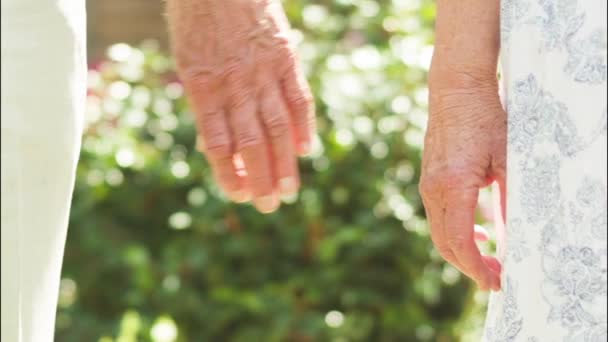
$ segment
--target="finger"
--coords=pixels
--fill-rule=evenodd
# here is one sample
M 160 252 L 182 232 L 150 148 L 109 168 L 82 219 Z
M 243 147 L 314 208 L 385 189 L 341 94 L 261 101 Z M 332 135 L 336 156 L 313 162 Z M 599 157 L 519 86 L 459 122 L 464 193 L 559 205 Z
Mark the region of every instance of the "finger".
M 220 187 L 231 200 L 240 203 L 248 201 L 250 196 L 244 185 L 243 179 L 237 173 L 233 161 L 233 150 L 229 131 L 224 111 L 218 111 L 207 113 L 200 115 L 196 114 L 196 122 L 197 128 L 200 133 L 200 137 L 197 148 L 201 149 L 206 156 L 212 169 L 214 176 Z
M 273 175 L 270 161 L 269 150 L 257 113 L 257 108 L 251 88 L 235 79 L 229 79 L 230 85 L 230 127 L 233 134 L 237 150 L 244 164 L 247 175 L 247 185 L 251 192 L 255 206 L 260 212 L 268 213 L 277 209 L 279 204 L 278 197 L 274 191 Z
M 429 200 L 422 197 L 426 213 L 427 220 L 429 223 L 431 235 L 431 239 L 437 251 L 445 260 L 464 273 L 463 269 L 449 247 L 446 240 L 445 231 L 443 227 L 443 211 L 440 206 L 437 205 L 435 201 Z
M 278 180 L 279 189 L 282 196 L 291 197 L 295 195 L 299 186 L 299 179 L 295 149 L 293 144 L 292 131 L 288 111 L 276 83 L 268 83 L 263 88 L 259 95 L 260 112 L 265 130 L 270 143 L 274 173 Z
M 197 142 L 197 149 L 205 154 L 211 166 L 215 178 L 222 189 L 231 200 L 238 202 L 243 202 L 247 200 L 248 194 L 241 179 L 230 165 L 233 153 L 233 145 L 225 113 L 222 108 L 220 95 L 213 89 L 217 88 L 206 79 L 186 79 L 184 82 L 186 91 L 193 108 L 198 135 Z
M 445 191 L 442 188 L 440 180 L 433 179 L 429 176 L 429 180 L 421 179 L 421 191 L 423 203 L 427 214 L 427 218 L 431 227 L 431 238 L 437 250 L 442 257 L 461 272 L 474 280 L 470 272 L 458 259 L 455 255 L 449 243 L 449 235 L 446 231 L 445 209 L 443 208 L 444 196 Z
M 474 225 L 474 237 L 476 241 L 485 242 L 489 240 L 489 234 L 485 228 L 479 225 Z
M 491 174 L 493 179 L 498 185 L 498 191 L 500 195 L 500 212 L 502 215 L 502 221 L 505 223 L 507 206 L 506 197 L 507 191 L 506 187 L 507 175 L 507 128 L 506 119 L 499 123 L 498 135 L 494 138 L 496 139 L 495 144 L 496 144 L 492 158 Z
M 499 281 L 498 277 L 485 263 L 474 239 L 474 215 L 475 205 L 477 198 L 471 194 L 466 194 L 463 196 L 453 197 L 448 200 L 444 218 L 446 239 L 449 247 L 458 261 L 463 267 L 466 273 L 477 282 L 481 289 L 485 290 L 490 289 L 499 290 Z
M 495 273 L 500 274 L 502 270 L 502 267 L 499 261 L 494 257 L 490 256 L 484 256 L 486 255 L 482 256 L 482 257 L 484 261 L 489 268 L 495 272 Z
M 494 181 L 491 188 L 492 201 L 493 217 L 494 227 L 498 235 L 498 232 L 504 229 L 505 220 L 504 215 L 505 211 L 504 204 L 502 197 L 503 197 L 503 192 L 500 188 L 500 184 Z
M 286 74 L 282 78 L 281 84 L 282 94 L 288 107 L 295 130 L 295 139 L 297 143 L 297 152 L 301 155 L 309 154 L 315 129 L 315 125 L 314 104 L 313 97 L 305 77 L 301 71 L 295 56 L 291 56 L 291 65 L 287 70 Z
M 498 186 L 496 190 L 498 191 L 498 204 L 499 204 L 502 223 L 506 222 L 507 200 L 507 188 L 506 177 L 502 176 L 498 177 L 497 178 L 497 182 Z
M 238 153 L 234 155 L 234 159 L 233 159 L 236 170 L 237 175 L 239 175 L 241 177 L 245 178 L 247 175 L 244 163 L 242 157 Z

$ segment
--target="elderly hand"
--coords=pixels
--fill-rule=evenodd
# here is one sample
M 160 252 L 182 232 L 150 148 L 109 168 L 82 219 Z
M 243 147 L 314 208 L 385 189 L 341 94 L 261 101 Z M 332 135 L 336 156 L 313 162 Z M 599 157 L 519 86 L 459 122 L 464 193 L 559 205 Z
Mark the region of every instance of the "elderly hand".
M 437 40 L 429 77 L 429 121 L 425 141 L 420 190 L 430 224 L 432 239 L 439 253 L 449 262 L 477 282 L 481 289 L 500 290 L 500 264 L 494 257 L 482 256 L 475 242 L 474 222 L 479 190 L 495 181 L 501 186 L 501 194 L 504 195 L 507 127 L 506 114 L 500 103 L 496 73 L 498 49 L 498 23 L 499 1 L 465 0 L 458 1 L 438 0 Z
M 314 126 L 314 113 L 312 96 L 288 37 L 289 25 L 279 0 L 169 0 L 167 5 L 170 33 L 179 76 L 184 83 L 188 97 L 194 110 L 202 149 L 209 161 L 219 184 L 231 199 L 243 203 L 251 199 L 258 210 L 265 213 L 274 211 L 280 205 L 280 196 L 292 196 L 297 193 L 299 185 L 297 154 L 303 155 L 309 152 Z M 245 172 L 238 172 L 241 165 Z
M 487 87 L 447 90 L 432 92 L 430 104 L 431 111 L 425 143 L 420 189 L 431 228 L 431 236 L 438 251 L 445 259 L 477 282 L 480 288 L 498 290 L 500 286 L 500 265 L 495 258 L 481 255 L 475 241 L 474 222 L 479 190 L 494 181 L 504 186 L 505 174 L 506 117 L 499 100 L 496 87 Z

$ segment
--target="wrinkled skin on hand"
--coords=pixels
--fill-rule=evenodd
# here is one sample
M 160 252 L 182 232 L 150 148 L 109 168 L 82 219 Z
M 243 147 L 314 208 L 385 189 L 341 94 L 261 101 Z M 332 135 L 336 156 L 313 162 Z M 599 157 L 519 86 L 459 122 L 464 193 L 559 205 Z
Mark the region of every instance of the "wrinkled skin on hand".
M 312 96 L 288 37 L 289 25 L 280 2 L 271 0 L 168 0 L 167 9 L 171 40 L 178 71 L 195 114 L 200 141 L 199 147 L 209 160 L 218 183 L 232 200 L 242 202 L 252 199 L 257 209 L 263 212 L 273 212 L 279 205 L 281 196 L 292 196 L 296 194 L 300 183 L 297 166 L 297 154 L 305 155 L 309 150 L 314 129 L 314 113 Z
M 494 257 L 482 256 L 475 242 L 474 218 L 478 200 L 479 189 L 487 186 L 494 182 L 499 184 L 502 197 L 502 212 L 503 218 L 505 213 L 504 198 L 507 123 L 506 116 L 499 99 L 496 80 L 468 82 L 466 86 L 452 87 L 443 87 L 441 81 L 436 82 L 430 86 L 430 110 L 428 127 L 425 141 L 420 190 L 430 223 L 432 240 L 442 257 L 477 282 L 478 286 L 484 290 L 500 290 L 500 264 Z

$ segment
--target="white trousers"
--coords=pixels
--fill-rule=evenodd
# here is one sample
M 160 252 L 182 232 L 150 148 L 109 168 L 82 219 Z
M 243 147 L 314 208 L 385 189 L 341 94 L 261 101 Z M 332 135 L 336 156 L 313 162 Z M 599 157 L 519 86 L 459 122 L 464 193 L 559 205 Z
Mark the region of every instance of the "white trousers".
M 76 166 L 79 152 L 86 91 L 85 5 L 83 0 L 1 0 L 1 7 L 1 282 L 1 342 L 52 342 L 61 267 Z

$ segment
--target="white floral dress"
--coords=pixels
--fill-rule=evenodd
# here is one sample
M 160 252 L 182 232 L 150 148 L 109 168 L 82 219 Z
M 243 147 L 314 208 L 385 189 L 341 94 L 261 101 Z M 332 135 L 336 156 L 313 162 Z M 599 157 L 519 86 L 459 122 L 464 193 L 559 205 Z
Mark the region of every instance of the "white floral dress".
M 502 291 L 491 295 L 483 341 L 534 341 L 603 342 L 607 340 L 607 151 L 607 89 L 606 0 L 501 0 L 501 60 L 503 101 L 508 114 L 508 183 L 506 231 L 504 240 L 499 241 L 499 256 L 503 263 Z

